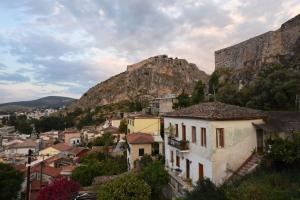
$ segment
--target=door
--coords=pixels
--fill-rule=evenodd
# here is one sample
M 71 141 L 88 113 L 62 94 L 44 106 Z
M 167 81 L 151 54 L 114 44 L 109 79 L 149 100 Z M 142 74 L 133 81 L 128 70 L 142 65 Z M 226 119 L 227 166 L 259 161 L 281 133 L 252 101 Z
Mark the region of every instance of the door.
M 190 162 L 187 158 L 186 160 L 186 178 L 189 179 L 190 177 Z
M 262 153 L 263 151 L 263 130 L 259 129 L 256 131 L 257 141 L 257 151 L 258 153 Z
M 202 180 L 204 176 L 204 169 L 202 164 L 200 162 L 198 165 L 198 169 L 199 173 L 198 171 L 199 175 L 199 180 Z
M 182 125 L 182 141 L 186 141 L 186 126 L 184 125 Z

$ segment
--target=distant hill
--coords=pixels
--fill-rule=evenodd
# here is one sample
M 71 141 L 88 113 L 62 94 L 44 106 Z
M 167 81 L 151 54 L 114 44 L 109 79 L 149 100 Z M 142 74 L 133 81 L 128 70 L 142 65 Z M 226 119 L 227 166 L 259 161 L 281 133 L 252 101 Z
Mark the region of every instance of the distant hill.
M 149 58 L 128 66 L 126 71 L 112 77 L 107 80 L 100 83 L 91 88 L 77 101 L 67 107 L 68 111 L 73 111 L 77 108 L 86 109 L 95 108 L 93 107 L 118 103 L 124 101 L 145 100 L 170 94 L 180 95 L 184 91 L 189 94 L 191 94 L 195 84 L 199 79 L 205 83 L 208 81 L 208 75 L 204 72 L 199 70 L 195 64 L 189 62 L 184 59 L 172 58 L 165 55 L 160 55 Z
M 22 111 L 26 111 L 31 110 L 37 108 L 57 108 L 69 105 L 71 103 L 77 99 L 69 98 L 70 97 L 51 96 L 47 96 L 49 97 L 44 97 L 42 98 L 30 101 L 25 101 L 15 102 L 0 104 L 0 112 L 9 112 Z

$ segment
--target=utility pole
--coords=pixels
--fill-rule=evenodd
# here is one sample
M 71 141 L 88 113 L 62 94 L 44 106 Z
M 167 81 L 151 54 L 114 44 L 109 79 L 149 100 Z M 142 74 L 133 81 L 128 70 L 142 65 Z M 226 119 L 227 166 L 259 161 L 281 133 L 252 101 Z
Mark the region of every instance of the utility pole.
M 40 164 L 40 190 L 42 189 L 42 185 L 43 181 L 42 183 L 43 179 L 43 174 L 44 160 L 44 155 L 42 155 L 43 159 L 41 163 Z
M 30 149 L 29 148 L 28 153 L 27 157 L 28 155 L 27 170 L 27 180 L 26 195 L 26 200 L 30 200 L 30 172 L 31 174 L 30 169 L 31 162 L 32 150 Z

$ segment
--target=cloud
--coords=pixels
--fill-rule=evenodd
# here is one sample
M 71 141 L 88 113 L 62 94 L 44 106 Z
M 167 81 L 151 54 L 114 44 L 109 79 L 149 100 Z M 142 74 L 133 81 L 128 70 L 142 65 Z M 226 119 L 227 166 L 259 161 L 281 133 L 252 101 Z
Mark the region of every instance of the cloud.
M 241 0 L 188 0 L 184 1 L 176 0 L 147 0 L 143 1 L 131 0 L 124 1 L 120 0 L 47 0 L 43 1 L 27 0 L 4 0 L 0 6 L 0 57 L 2 65 L 0 63 L 1 96 L 8 85 L 18 88 L 31 87 L 35 88 L 32 96 L 51 94 L 52 91 L 61 94 L 80 96 L 83 92 L 95 84 L 125 70 L 127 65 L 158 54 L 167 54 L 174 57 L 184 58 L 191 62 L 196 63 L 200 69 L 210 73 L 214 70 L 214 51 L 234 44 L 267 31 L 279 28 L 279 25 L 300 12 L 300 3 L 296 0 L 283 1 L 255 0 L 246 2 Z M 29 94 L 21 92 L 16 89 L 10 92 L 11 98 L 21 98 L 22 95 L 27 98 Z M 42 87 L 44 92 L 40 91 Z

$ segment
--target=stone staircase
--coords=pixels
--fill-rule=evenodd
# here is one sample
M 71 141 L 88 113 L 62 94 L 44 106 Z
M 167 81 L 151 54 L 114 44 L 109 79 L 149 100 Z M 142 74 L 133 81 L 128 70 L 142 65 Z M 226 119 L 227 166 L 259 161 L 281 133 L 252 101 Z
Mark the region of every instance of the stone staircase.
M 255 169 L 259 164 L 263 156 L 258 154 L 252 154 L 241 166 L 241 167 L 236 170 L 232 175 L 232 176 L 228 178 L 227 182 L 231 182 L 249 173 Z

